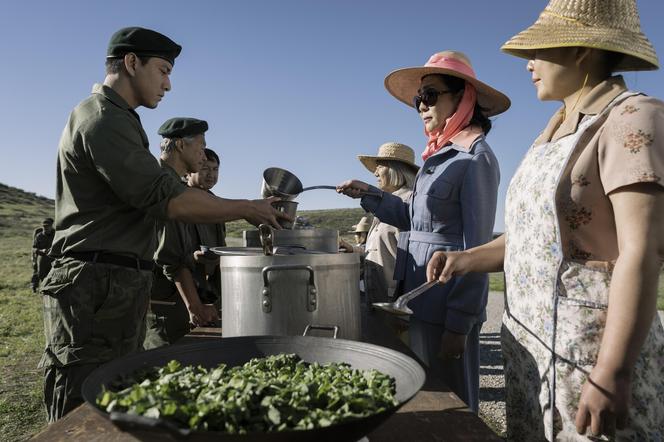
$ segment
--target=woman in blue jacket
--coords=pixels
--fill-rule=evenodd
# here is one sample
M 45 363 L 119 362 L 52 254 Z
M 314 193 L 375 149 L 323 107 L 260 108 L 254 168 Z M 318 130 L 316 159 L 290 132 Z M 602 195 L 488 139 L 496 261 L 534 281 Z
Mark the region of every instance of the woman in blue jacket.
M 396 70 L 385 78 L 385 87 L 395 98 L 415 108 L 423 121 L 428 142 L 422 157 L 424 162 L 417 176 L 412 196 L 406 202 L 388 193 L 377 196 L 361 196 L 368 190 L 379 192 L 376 188 L 358 180 L 346 181 L 338 186 L 338 191 L 354 198 L 362 197 L 361 205 L 383 221 L 405 231 L 400 234 L 394 278 L 399 281 L 403 292 L 413 289 L 426 281 L 426 264 L 436 250 L 463 250 L 491 241 L 495 215 L 499 175 L 498 163 L 485 138 L 491 127 L 489 117 L 505 111 L 511 106 L 508 97 L 477 79 L 468 58 L 460 52 L 444 51 L 433 55 L 424 66 Z M 411 349 L 448 384 L 450 388 L 477 413 L 478 407 L 479 383 L 479 331 L 486 318 L 485 309 L 488 291 L 488 278 L 486 274 L 470 274 L 456 278 L 452 283 L 434 287 L 408 304 L 414 312 L 410 319 L 409 336 Z

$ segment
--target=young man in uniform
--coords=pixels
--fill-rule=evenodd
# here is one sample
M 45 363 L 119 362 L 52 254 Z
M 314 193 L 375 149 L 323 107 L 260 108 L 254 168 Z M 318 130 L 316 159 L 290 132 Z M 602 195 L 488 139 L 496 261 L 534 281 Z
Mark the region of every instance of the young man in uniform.
M 55 232 L 53 228 L 53 224 L 54 222 L 52 218 L 45 218 L 42 223 L 42 229 L 34 236 L 33 245 L 34 268 L 35 274 L 33 277 L 33 291 L 35 291 L 40 283 L 50 271 L 52 259 L 48 256 L 48 252 L 52 244 Z
M 42 283 L 46 345 L 40 364 L 45 374 L 44 392 L 49 422 L 55 421 L 83 402 L 81 395 L 81 385 L 86 376 L 101 364 L 135 351 L 141 347 L 152 281 L 153 255 L 157 247 L 157 220 L 175 219 L 187 222 L 219 222 L 243 218 L 253 224 L 267 223 L 279 228 L 277 217 L 284 217 L 270 205 L 274 200 L 227 200 L 213 197 L 205 192 L 184 187 L 176 178 L 160 168 L 148 148 L 148 140 L 135 109 L 140 106 L 154 109 L 171 87 L 169 76 L 181 47 L 166 36 L 148 29 L 133 27 L 119 30 L 111 38 L 107 51 L 106 76 L 103 84 L 94 85 L 92 95 L 73 110 L 63 131 L 58 148 L 55 218 L 56 232 L 50 255 L 55 258 L 51 270 Z
M 196 265 L 194 252 L 198 247 L 194 242 L 194 226 L 174 220 L 168 220 L 160 233 L 160 242 L 154 258 L 157 265 L 151 294 L 150 309 L 146 321 L 147 327 L 145 340 L 143 345 L 144 349 L 152 349 L 175 342 L 190 331 L 190 324 L 194 326 L 204 326 L 217 321 L 219 315 L 214 305 L 202 302 L 193 277 Z M 209 127 L 206 121 L 191 118 L 171 118 L 160 127 L 158 133 L 162 136 L 160 162 L 162 169 L 186 186 L 183 179 L 186 175 L 198 172 L 204 163 L 205 133 Z
M 215 260 L 203 259 L 195 265 L 194 277 L 202 300 L 207 303 L 213 303 L 219 312 L 221 309 L 221 278 L 218 258 Z M 212 194 L 212 188 L 218 183 L 220 163 L 219 156 L 212 150 L 206 147 L 205 152 L 206 160 L 199 172 L 188 175 L 188 186 L 202 189 Z M 195 246 L 198 251 L 201 246 L 208 248 L 226 246 L 226 228 L 224 223 L 214 223 L 210 224 L 193 224 Z

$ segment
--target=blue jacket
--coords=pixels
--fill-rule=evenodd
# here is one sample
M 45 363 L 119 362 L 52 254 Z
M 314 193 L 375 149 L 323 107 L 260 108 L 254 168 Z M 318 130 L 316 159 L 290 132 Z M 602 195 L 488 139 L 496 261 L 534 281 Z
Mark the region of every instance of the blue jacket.
M 364 196 L 361 201 L 362 208 L 373 213 L 382 221 L 402 229 L 399 239 L 394 279 L 401 282 L 403 292 L 410 290 L 426 281 L 426 266 L 435 250 L 463 250 L 489 242 L 492 238 L 500 173 L 497 159 L 482 135 L 473 144 L 469 150 L 453 144 L 442 149 L 425 161 L 417 176 L 412 195 L 406 202 L 391 194 L 382 192 L 382 196 Z M 423 321 L 443 325 L 446 329 L 459 333 L 467 334 L 475 324 L 486 320 L 485 310 L 488 292 L 488 274 L 471 273 L 453 279 L 444 286 L 436 286 L 409 303 L 415 317 Z M 372 186 L 371 191 L 380 191 Z

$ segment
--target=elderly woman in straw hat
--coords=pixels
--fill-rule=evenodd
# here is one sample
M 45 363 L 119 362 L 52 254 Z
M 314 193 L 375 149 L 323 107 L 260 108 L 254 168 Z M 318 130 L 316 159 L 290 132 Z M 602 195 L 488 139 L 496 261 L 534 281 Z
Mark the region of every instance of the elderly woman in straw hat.
M 368 303 L 389 301 L 394 295 L 398 283 L 393 279 L 399 229 L 389 224 L 381 222 L 378 217 L 374 217 L 369 229 L 365 249 L 365 256 L 363 269 L 365 288 Z M 377 179 L 377 187 L 383 191 L 390 193 L 406 201 L 410 196 L 416 174 L 419 168 L 414 161 L 414 151 L 409 146 L 394 142 L 388 142 L 379 147 L 377 155 L 359 155 L 358 159 Z
M 485 138 L 491 127 L 489 117 L 506 111 L 511 103 L 505 95 L 477 79 L 468 58 L 460 52 L 446 51 L 432 55 L 424 66 L 402 69 L 393 72 L 384 79 L 387 90 L 399 100 L 416 109 L 423 123 L 428 142 L 422 157 L 424 163 L 416 178 L 412 196 L 405 202 L 397 196 L 384 192 L 380 197 L 362 194 L 368 190 L 379 190 L 357 180 L 347 181 L 339 185 L 337 190 L 352 197 L 362 197 L 361 205 L 381 220 L 404 231 L 400 236 L 394 275 L 406 292 L 426 282 L 425 264 L 436 250 L 461 250 L 491 241 L 495 214 L 499 175 L 498 163 Z M 473 274 L 456 278 L 452 284 L 434 287 L 408 304 L 414 312 L 410 319 L 409 338 L 411 349 L 429 366 L 477 413 L 478 407 L 479 381 L 479 331 L 486 317 L 485 310 L 488 291 L 487 275 Z
M 656 313 L 657 283 L 664 254 L 664 102 L 627 89 L 623 80 L 613 72 L 658 69 L 658 61 L 653 48 L 641 31 L 635 0 L 551 0 L 535 24 L 503 45 L 504 52 L 528 59 L 527 67 L 540 100 L 560 100 L 563 105 L 531 147 L 508 187 L 506 206 L 505 235 L 488 244 L 462 253 L 436 253 L 428 267 L 428 278 L 448 281 L 451 275 L 504 269 L 506 280 L 506 311 L 503 318 L 502 345 L 505 363 L 508 438 L 522 440 L 588 440 L 586 434 L 612 436 L 619 440 L 664 440 L 664 331 Z

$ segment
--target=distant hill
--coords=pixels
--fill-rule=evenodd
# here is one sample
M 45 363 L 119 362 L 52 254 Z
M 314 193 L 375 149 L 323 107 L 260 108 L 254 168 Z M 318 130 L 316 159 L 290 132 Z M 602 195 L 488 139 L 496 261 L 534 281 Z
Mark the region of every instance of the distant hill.
M 23 233 L 32 232 L 35 228 L 40 226 L 44 217 L 54 217 L 54 201 L 45 197 L 0 183 L 0 237 L 14 237 Z
M 362 217 L 368 214 L 361 208 L 349 208 L 345 209 L 334 209 L 318 210 L 298 211 L 296 216 L 301 216 L 306 218 L 313 227 L 338 230 L 341 236 L 348 238 L 352 237 L 350 230 L 353 225 L 358 223 Z M 227 231 L 227 236 L 231 238 L 242 238 L 242 231 L 256 228 L 243 220 L 226 223 Z

